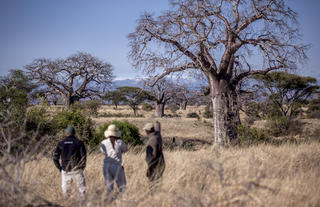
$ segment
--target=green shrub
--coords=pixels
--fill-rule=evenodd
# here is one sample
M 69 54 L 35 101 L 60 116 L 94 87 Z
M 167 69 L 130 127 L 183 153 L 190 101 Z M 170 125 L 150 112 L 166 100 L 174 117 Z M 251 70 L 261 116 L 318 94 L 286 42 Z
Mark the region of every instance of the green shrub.
M 28 112 L 27 114 L 26 129 L 27 132 L 37 132 L 37 137 L 39 137 L 47 135 L 55 135 L 56 132 L 55 129 L 54 125 L 51 119 L 49 119 L 45 107 L 32 107 Z
M 256 144 L 269 142 L 270 141 L 265 132 L 262 130 L 255 128 L 251 128 L 247 126 L 243 125 L 239 125 L 238 128 L 238 136 L 240 141 L 240 145 L 242 146 L 246 146 Z
M 190 113 L 189 113 L 185 116 L 188 118 L 200 118 L 198 114 L 194 112 Z
M 269 116 L 268 121 L 266 126 L 270 135 L 277 137 L 281 136 L 294 135 L 301 133 L 303 125 L 299 120 L 291 119 L 287 117 L 279 116 L 273 116 L 275 117 L 270 117 Z
M 72 126 L 75 128 L 76 132 L 76 136 L 87 143 L 92 139 L 93 135 L 93 123 L 91 119 L 86 117 L 79 109 L 72 108 L 69 112 L 64 110 L 60 112 L 59 112 L 53 117 L 53 121 L 55 128 L 56 132 L 61 133 L 63 133 L 67 126 Z
M 142 106 L 142 110 L 147 111 L 152 111 L 154 109 L 152 105 L 148 103 L 143 103 Z
M 97 100 L 98 99 L 94 100 L 89 100 L 84 102 L 83 105 L 85 109 L 89 115 L 92 115 L 96 117 L 98 116 L 98 110 L 102 103 L 101 104 L 101 100 Z
M 96 130 L 92 139 L 90 140 L 89 145 L 94 147 L 95 146 L 99 145 L 103 139 L 105 139 L 104 135 L 104 131 L 107 129 L 110 124 L 115 124 L 121 132 L 122 135 L 121 136 L 122 140 L 127 144 L 134 145 L 134 146 L 139 145 L 143 143 L 140 139 L 139 129 L 134 125 L 126 121 L 111 121 L 113 122 L 106 123 L 100 127 Z
M 213 112 L 209 110 L 205 110 L 203 114 L 203 117 L 206 118 L 212 118 L 213 116 Z

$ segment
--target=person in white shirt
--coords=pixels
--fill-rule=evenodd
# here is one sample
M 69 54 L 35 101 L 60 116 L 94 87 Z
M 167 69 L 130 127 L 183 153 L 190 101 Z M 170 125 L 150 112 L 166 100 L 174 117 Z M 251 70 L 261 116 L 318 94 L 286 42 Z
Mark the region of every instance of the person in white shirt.
M 114 182 L 116 182 L 118 189 L 120 193 L 124 192 L 126 187 L 126 178 L 123 166 L 122 165 L 122 153 L 128 151 L 127 145 L 123 141 L 120 137 L 121 137 L 121 133 L 117 127 L 112 123 L 104 133 L 106 138 L 101 143 L 100 150 L 105 154 L 105 158 L 103 164 L 103 173 L 105 180 L 105 184 L 107 188 L 107 196 L 113 191 Z

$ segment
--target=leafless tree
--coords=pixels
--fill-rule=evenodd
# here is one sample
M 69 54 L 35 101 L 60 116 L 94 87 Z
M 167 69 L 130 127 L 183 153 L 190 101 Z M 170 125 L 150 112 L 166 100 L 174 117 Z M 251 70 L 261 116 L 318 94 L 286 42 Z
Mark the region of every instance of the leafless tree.
M 114 68 L 108 63 L 102 61 L 88 53 L 80 52 L 65 59 L 60 59 L 52 60 L 43 58 L 34 60 L 31 64 L 25 66 L 32 78 L 39 84 L 46 86 L 47 91 L 53 94 L 59 94 L 64 100 L 66 107 L 70 107 L 73 103 L 73 102 L 86 97 L 102 96 L 110 85 L 113 77 L 112 73 Z
M 173 99 L 179 106 L 180 110 L 185 110 L 187 109 L 187 105 L 193 102 L 194 103 L 195 103 L 199 93 L 197 90 L 193 89 L 186 84 L 185 83 L 183 84 L 179 84 L 179 86 L 177 88 L 176 93 Z
M 215 144 L 219 146 L 227 145 L 237 140 L 237 126 L 239 122 L 239 113 L 237 87 L 238 83 L 244 78 L 256 74 L 265 74 L 270 71 L 280 69 L 294 69 L 298 61 L 305 59 L 305 50 L 307 46 L 295 43 L 299 37 L 297 22 L 297 14 L 286 5 L 284 0 L 172 0 L 170 10 L 157 17 L 147 13 L 141 16 L 135 31 L 128 35 L 131 49 L 129 55 L 134 66 L 149 75 L 155 77 L 155 82 L 170 74 L 185 71 L 198 71 L 204 74 L 208 80 L 213 107 L 214 136 Z
M 171 98 L 176 95 L 177 89 L 177 85 L 173 83 L 173 81 L 164 78 L 160 80 L 152 86 L 150 88 L 150 82 L 154 81 L 151 79 L 146 79 L 145 81 L 145 85 L 150 89 L 148 89 L 151 93 L 154 98 L 155 102 L 155 117 L 163 117 L 164 115 L 164 110 L 167 103 Z

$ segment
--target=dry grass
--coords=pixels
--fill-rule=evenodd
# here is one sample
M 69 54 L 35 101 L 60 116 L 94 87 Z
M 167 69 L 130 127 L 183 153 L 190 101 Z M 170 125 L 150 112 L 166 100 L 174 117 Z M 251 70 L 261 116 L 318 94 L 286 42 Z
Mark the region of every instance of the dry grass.
M 218 151 L 211 147 L 197 151 L 165 151 L 165 157 L 167 166 L 162 181 L 151 190 L 145 176 L 146 165 L 144 161 L 144 153 L 137 153 L 130 152 L 124 155 L 124 164 L 127 177 L 128 187 L 124 195 L 113 202 L 111 206 L 320 206 L 320 153 L 319 149 L 320 144 L 286 145 L 278 147 L 264 145 L 243 149 L 230 148 Z M 44 158 L 27 164 L 24 176 L 24 180 L 34 193 L 54 203 L 70 207 L 70 203 L 75 201 L 73 199 L 65 201 L 62 200 L 60 185 L 60 176 L 50 158 Z M 85 172 L 88 200 L 82 205 L 87 206 L 105 206 L 111 204 L 104 200 L 104 191 L 102 171 L 102 164 L 103 156 L 99 154 L 91 154 L 88 158 L 88 164 Z
M 165 139 L 175 137 L 189 139 L 212 140 L 213 129 L 210 124 L 203 124 L 203 119 L 202 121 L 195 118 L 185 118 L 187 114 L 192 112 L 203 113 L 204 109 L 204 106 L 198 107 L 191 106 L 186 110 L 179 110 L 175 113 L 181 117 L 169 118 L 154 118 L 154 111 L 146 112 L 148 111 L 139 110 L 138 113 L 144 116 L 139 118 L 133 117 L 120 118 L 116 117 L 105 117 L 93 118 L 97 127 L 107 122 L 115 120 L 125 120 L 134 124 L 141 130 L 145 124 L 149 122 L 153 122 L 157 120 L 161 123 L 162 129 L 162 135 Z M 133 114 L 132 110 L 127 106 L 119 106 L 116 111 L 112 106 L 102 106 L 99 111 L 99 114 L 108 113 L 117 114 Z M 166 110 L 166 114 L 171 114 L 170 111 Z M 206 120 L 211 123 L 213 120 Z
M 127 178 L 127 190 L 123 195 L 111 203 L 105 199 L 105 190 L 102 169 L 103 154 L 94 153 L 89 155 L 85 172 L 87 187 L 87 198 L 85 202 L 79 204 L 76 195 L 68 200 L 62 200 L 60 183 L 61 178 L 50 157 L 42 157 L 25 165 L 22 185 L 28 189 L 28 203 L 34 204 L 40 198 L 39 204 L 44 200 L 56 204 L 64 206 L 134 206 L 248 206 L 320 206 L 320 143 L 309 143 L 309 144 L 273 146 L 263 145 L 246 148 L 232 148 L 217 150 L 210 146 L 204 147 L 196 151 L 188 151 L 180 150 L 164 152 L 166 163 L 166 169 L 161 181 L 153 186 L 149 185 L 145 176 L 146 166 L 144 159 L 144 150 L 138 153 L 131 150 L 124 155 L 124 165 Z M 177 111 L 181 118 L 169 118 L 155 119 L 152 112 L 139 111 L 145 113 L 143 118 L 102 118 L 94 119 L 97 126 L 112 120 L 126 120 L 133 123 L 141 129 L 146 122 L 158 120 L 162 123 L 162 134 L 165 138 L 176 137 L 182 137 L 188 139 L 197 139 L 210 140 L 213 132 L 212 127 L 196 119 L 185 119 L 186 114 L 192 112 L 199 112 L 199 108 L 189 108 L 187 112 Z M 120 106 L 120 110 L 115 111 L 109 106 L 100 109 L 100 113 L 106 112 L 119 113 L 133 113 L 129 108 Z M 6 206 L 14 206 L 18 203 L 12 204 L 8 201 Z M 0 191 L 0 198 L 5 198 L 5 196 Z M 25 207 L 27 202 L 18 204 Z M 310 129 L 314 129 L 313 125 L 308 125 Z M 7 202 L 4 199 L 1 203 Z

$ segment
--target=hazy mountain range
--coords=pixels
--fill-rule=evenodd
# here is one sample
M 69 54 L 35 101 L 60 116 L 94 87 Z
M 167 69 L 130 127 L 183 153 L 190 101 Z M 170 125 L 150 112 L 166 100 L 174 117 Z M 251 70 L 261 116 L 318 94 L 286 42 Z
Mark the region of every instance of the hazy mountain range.
M 117 80 L 113 80 L 113 87 L 111 88 L 117 89 L 115 88 L 126 86 L 134 87 L 138 87 L 142 88 L 144 85 L 143 81 L 142 81 L 138 79 L 115 79 Z M 199 88 L 204 85 L 205 85 L 204 83 L 198 80 L 192 79 L 193 80 L 184 79 L 180 79 L 179 82 L 180 84 L 183 83 L 189 87 L 194 88 Z

